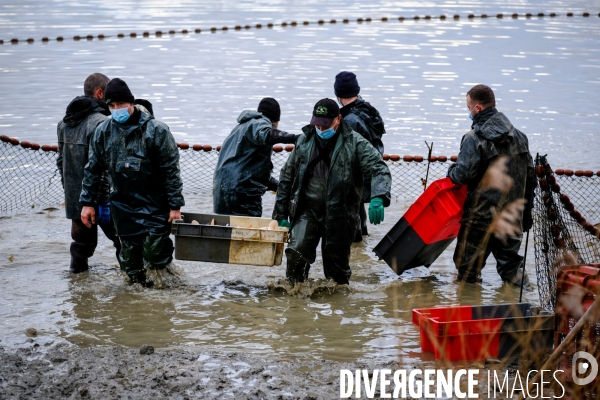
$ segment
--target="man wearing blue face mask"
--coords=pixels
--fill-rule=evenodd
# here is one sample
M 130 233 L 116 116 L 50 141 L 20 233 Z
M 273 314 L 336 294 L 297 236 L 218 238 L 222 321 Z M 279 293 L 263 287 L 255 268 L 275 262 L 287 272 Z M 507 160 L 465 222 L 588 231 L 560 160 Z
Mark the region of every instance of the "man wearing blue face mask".
M 468 110 L 468 116 L 472 121 L 471 130 L 463 136 L 457 161 L 448 168 L 448 175 L 454 183 L 465 184 L 468 188 L 468 196 L 464 206 L 464 211 L 454 256 L 454 260 L 458 273 L 458 281 L 465 281 L 471 283 L 481 282 L 481 272 L 490 253 L 495 257 L 497 271 L 503 281 L 518 285 L 528 285 L 528 278 L 524 272 L 523 257 L 518 254 L 522 239 L 522 234 L 506 238 L 503 242 L 489 233 L 495 217 L 509 204 L 519 199 L 532 199 L 531 195 L 536 183 L 531 156 L 526 135 L 514 127 L 505 115 L 496 109 L 495 95 L 491 88 L 485 85 L 476 85 L 466 93 L 466 106 Z M 491 164 L 500 157 L 507 157 L 506 174 L 513 183 L 502 191 L 491 179 L 484 178 Z M 527 204 L 526 213 L 518 222 L 520 231 L 529 229 L 531 225 L 531 204 Z
M 100 188 L 97 193 L 96 205 L 99 214 L 98 223 L 89 229 L 81 222 L 81 207 L 79 200 L 84 172 L 84 168 L 88 161 L 90 139 L 99 125 L 108 118 L 109 111 L 103 99 L 106 86 L 110 79 L 101 73 L 93 73 L 84 81 L 84 96 L 79 96 L 72 100 L 66 110 L 66 114 L 57 126 L 58 140 L 58 149 L 57 166 L 60 173 L 65 196 L 65 203 L 66 217 L 71 220 L 71 234 L 73 241 L 70 247 L 71 258 L 70 270 L 73 274 L 88 271 L 88 258 L 94 254 L 97 244 L 99 226 L 107 237 L 113 242 L 118 257 L 121 247 L 119 239 L 115 236 L 115 228 L 110 216 L 109 190 L 110 185 L 106 171 L 102 176 Z
M 85 168 L 80 201 L 83 206 L 81 213 L 81 221 L 90 228 L 96 219 L 93 201 L 99 188 L 101 171 L 107 170 L 112 179 L 111 208 L 117 233 L 121 241 L 122 248 L 119 256 L 121 268 L 126 272 L 132 282 L 150 286 L 153 282 L 146 282 L 146 269 L 163 269 L 172 261 L 173 243 L 169 236 L 171 220 L 181 218 L 180 207 L 184 205 L 179 166 L 179 153 L 174 139 L 167 125 L 158 121 L 151 115 L 134 106 L 134 98 L 126 83 L 116 77 L 106 85 L 105 98 L 112 117 L 98 126 L 91 141 L 89 160 Z
M 282 169 L 273 218 L 279 221 L 279 225 L 290 228 L 290 242 L 286 250 L 287 264 L 286 276 L 291 286 L 307 279 L 310 267 L 316 258 L 316 249 L 320 240 L 325 277 L 339 284 L 348 284 L 351 273 L 349 262 L 351 245 L 360 224 L 358 209 L 362 196 L 364 177 L 371 177 L 371 194 L 369 217 L 371 223 L 378 224 L 383 221 L 384 209 L 390 202 L 391 174 L 380 153 L 365 139 L 353 130 L 342 118 L 337 103 L 330 99 L 321 99 L 314 107 L 311 123 L 303 128 L 304 135 L 299 138 L 294 149 Z

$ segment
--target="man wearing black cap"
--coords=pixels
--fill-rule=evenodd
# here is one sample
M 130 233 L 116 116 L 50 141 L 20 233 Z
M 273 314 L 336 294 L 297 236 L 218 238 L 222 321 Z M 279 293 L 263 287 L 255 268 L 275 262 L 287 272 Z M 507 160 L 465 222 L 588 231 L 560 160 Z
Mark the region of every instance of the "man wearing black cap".
M 303 132 L 281 172 L 273 218 L 279 221 L 279 225 L 291 227 L 290 242 L 286 250 L 287 264 L 286 276 L 290 285 L 307 280 L 310 266 L 316 260 L 316 248 L 320 239 L 325 277 L 339 284 L 348 284 L 351 273 L 349 262 L 351 245 L 360 223 L 358 211 L 362 196 L 364 176 L 371 177 L 369 217 L 371 223 L 378 224 L 383 221 L 385 207 L 390 204 L 391 173 L 379 153 L 368 141 L 358 134 L 342 119 L 338 105 L 332 99 L 323 99 L 315 104 L 310 125 L 303 127 Z
M 72 100 L 68 106 L 64 118 L 59 123 L 57 128 L 58 140 L 58 149 L 57 166 L 60 173 L 65 196 L 65 203 L 66 217 L 71 220 L 71 234 L 73 241 L 70 247 L 71 258 L 70 269 L 71 273 L 80 273 L 88 270 L 88 258 L 93 255 L 97 245 L 99 225 L 107 238 L 111 240 L 116 250 L 117 259 L 121 247 L 120 242 L 115 233 L 114 225 L 111 220 L 109 198 L 110 185 L 106 172 L 102 174 L 101 184 L 94 203 L 99 215 L 97 223 L 89 229 L 81 221 L 81 206 L 79 202 L 85 165 L 88 161 L 89 146 L 90 140 L 98 125 L 107 119 L 110 113 L 106 104 L 103 99 L 106 86 L 110 79 L 101 73 L 93 73 L 84 81 L 84 96 L 79 96 Z
M 151 286 L 152 282 L 146 282 L 146 269 L 163 269 L 172 261 L 173 243 L 169 236 L 171 220 L 181 218 L 180 207 L 184 205 L 179 166 L 179 153 L 174 139 L 167 125 L 158 121 L 151 115 L 140 111 L 134 104 L 134 98 L 126 83 L 117 77 L 106 85 L 105 96 L 112 117 L 99 125 L 91 141 L 89 160 L 85 168 L 80 203 L 84 206 L 81 213 L 81 221 L 89 227 L 95 222 L 94 200 L 99 189 L 102 171 L 107 170 L 112 179 L 111 208 L 117 232 L 123 246 L 119 256 L 121 267 L 133 282 Z
M 271 160 L 272 146 L 277 143 L 295 143 L 299 135 L 290 134 L 277 129 L 281 113 L 279 103 L 274 98 L 263 98 L 259 104 L 257 111 L 246 110 L 241 113 L 237 119 L 238 125 L 231 132 L 222 145 L 214 175 L 213 184 L 213 198 L 214 212 L 218 214 L 251 216 L 262 217 L 262 196 L 268 190 L 277 191 L 278 181 L 270 175 L 273 168 Z
M 369 103 L 363 100 L 359 94 L 360 88 L 355 74 L 347 71 L 343 71 L 336 75 L 334 86 L 334 91 L 342 108 L 341 107 L 340 112 L 345 122 L 348 123 L 353 130 L 358 133 L 371 143 L 382 155 L 384 151 L 384 146 L 382 140 L 382 136 L 385 132 L 384 123 L 378 111 Z M 368 234 L 366 218 L 366 212 L 363 204 L 369 202 L 371 198 L 370 191 L 371 186 L 369 177 L 365 177 L 364 182 L 363 195 L 359 210 L 361 221 L 361 225 L 356 234 L 355 241 L 360 242 L 363 236 Z

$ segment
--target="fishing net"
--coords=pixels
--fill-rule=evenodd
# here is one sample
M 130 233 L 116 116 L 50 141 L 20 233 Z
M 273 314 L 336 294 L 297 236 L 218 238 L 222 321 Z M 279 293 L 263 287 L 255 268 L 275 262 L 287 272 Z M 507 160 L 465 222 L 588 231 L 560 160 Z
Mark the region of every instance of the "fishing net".
M 537 156 L 536 168 L 539 184 L 535 192 L 534 205 L 534 223 L 533 227 L 536 264 L 540 301 L 544 309 L 553 309 L 555 301 L 556 271 L 559 266 L 570 264 L 600 263 L 600 248 L 599 231 L 596 225 L 600 223 L 600 171 L 595 174 L 591 171 L 552 170 L 544 156 Z M 56 167 L 57 146 L 39 145 L 2 136 L 0 148 L 0 215 L 26 209 L 60 206 L 64 199 L 60 176 Z M 449 165 L 455 157 L 433 156 L 429 159 L 417 156 L 384 155 L 392 175 L 392 196 L 396 201 L 392 207 L 408 207 L 424 191 L 424 183 L 445 177 Z M 211 195 L 214 169 L 218 158 L 218 150 L 208 145 L 195 145 L 179 144 L 180 165 L 185 194 Z M 272 158 L 276 177 L 289 156 L 290 147 L 275 146 Z
M 0 215 L 25 209 L 61 206 L 64 196 L 59 173 L 56 166 L 57 146 L 39 145 L 2 136 L 0 147 Z M 384 159 L 390 168 L 392 176 L 392 196 L 402 207 L 410 205 L 424 191 L 424 183 L 445 177 L 450 161 L 447 156 L 432 156 L 428 161 L 427 157 L 411 156 L 385 155 Z M 218 149 L 208 145 L 189 145 L 181 143 L 179 147 L 181 176 L 183 181 L 184 195 L 189 194 L 211 195 L 214 169 L 218 159 Z M 272 158 L 273 166 L 273 176 L 277 177 L 289 155 L 292 147 L 274 146 Z
M 597 226 L 600 221 L 599 209 L 600 205 L 600 175 L 591 171 L 552 170 L 545 156 L 537 155 L 536 160 L 536 173 L 538 181 L 534 201 L 533 224 L 536 270 L 540 302 L 544 309 L 553 310 L 556 302 L 556 279 L 558 268 L 564 265 L 600 263 L 600 231 Z
M 0 214 L 29 208 L 58 205 L 65 199 L 58 170 L 56 166 L 56 146 L 41 146 L 24 141 L 20 143 L 14 139 L 12 143 L 3 136 L 0 148 Z

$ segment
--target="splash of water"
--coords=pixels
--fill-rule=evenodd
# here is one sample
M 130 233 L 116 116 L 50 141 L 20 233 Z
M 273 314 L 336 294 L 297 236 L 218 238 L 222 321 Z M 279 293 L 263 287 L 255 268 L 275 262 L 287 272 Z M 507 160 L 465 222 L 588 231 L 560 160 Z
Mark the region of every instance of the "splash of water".
M 154 284 L 153 288 L 162 289 L 172 288 L 174 287 L 181 286 L 185 279 L 185 274 L 184 269 L 171 262 L 163 269 L 158 270 L 154 270 L 146 269 L 147 281 L 152 281 Z
M 303 282 L 297 283 L 292 287 L 286 279 L 280 279 L 274 282 L 269 282 L 267 285 L 269 289 L 276 290 L 286 291 L 289 295 L 302 298 L 309 298 L 317 294 L 325 292 L 328 294 L 333 294 L 338 288 L 349 288 L 349 285 L 338 285 L 333 279 L 320 279 L 322 278 L 314 279 L 310 278 Z

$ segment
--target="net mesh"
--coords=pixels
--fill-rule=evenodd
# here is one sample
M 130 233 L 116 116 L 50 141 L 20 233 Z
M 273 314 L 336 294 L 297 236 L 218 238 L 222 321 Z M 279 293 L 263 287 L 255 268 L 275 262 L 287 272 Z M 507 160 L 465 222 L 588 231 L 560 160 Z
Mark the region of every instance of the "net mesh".
M 556 277 L 558 268 L 564 265 L 600 263 L 600 231 L 596 225 L 600 222 L 599 203 L 600 176 L 589 171 L 576 171 L 577 175 L 569 170 L 552 170 L 545 156 L 538 156 L 536 158 L 536 173 L 539 184 L 535 192 L 533 219 L 534 244 L 539 296 L 542 307 L 548 310 L 553 310 L 556 302 Z
M 600 222 L 600 171 L 595 174 L 590 171 L 552 170 L 545 157 L 539 155 L 536 159 L 536 168 L 539 184 L 535 192 L 534 205 L 534 224 L 533 228 L 537 278 L 541 305 L 546 309 L 553 309 L 555 301 L 557 267 L 572 264 L 600 263 L 600 234 L 597 226 Z M 60 205 L 64 200 L 60 176 L 56 167 L 57 146 L 40 146 L 3 137 L 0 148 L 0 215 L 26 209 L 47 207 Z M 423 184 L 426 178 L 428 182 L 445 177 L 450 161 L 444 156 L 433 156 L 430 161 L 414 161 L 415 157 L 385 156 L 392 175 L 392 197 L 402 206 L 409 206 L 423 191 Z M 185 194 L 211 195 L 214 169 L 218 158 L 218 151 L 209 146 L 180 146 L 180 165 Z M 276 177 L 289 156 L 288 151 L 274 151 L 272 159 Z
M 2 194 L 0 201 L 0 213 L 9 213 L 29 208 L 39 208 L 59 205 L 64 201 L 64 197 L 59 173 L 56 167 L 57 146 L 36 146 L 32 147 L 28 142 L 13 144 L 9 141 L 1 141 L 0 146 L 0 190 Z M 423 192 L 423 181 L 428 176 L 428 182 L 445 177 L 450 163 L 446 157 L 432 157 L 433 162 L 421 161 L 405 161 L 397 156 L 386 157 L 392 176 L 392 196 L 399 202 L 410 204 Z M 184 194 L 204 194 L 211 195 L 214 169 L 218 158 L 218 151 L 209 146 L 199 146 L 197 151 L 192 148 L 180 149 L 180 167 L 184 190 Z M 284 150 L 273 152 L 272 161 L 274 166 L 273 175 L 277 178 L 290 153 Z
M 11 144 L 3 141 L 0 146 L 0 197 L 0 213 L 12 212 L 28 208 L 47 206 L 60 204 L 64 198 L 60 177 L 56 164 L 56 158 L 57 154 L 52 146 L 43 146 L 43 151 L 36 145 L 29 147 L 27 142 L 22 142 L 26 147 Z

